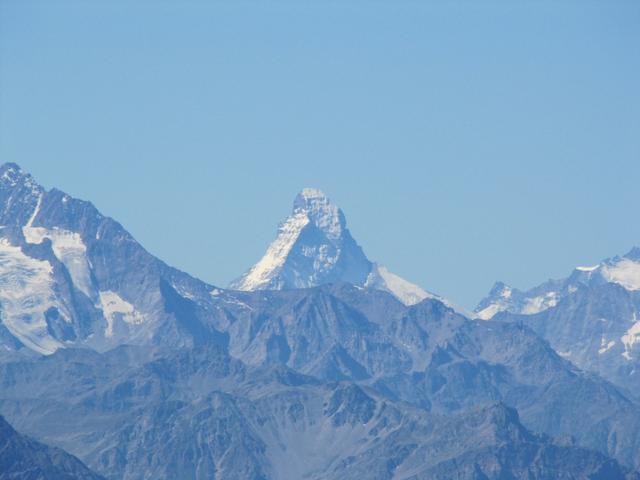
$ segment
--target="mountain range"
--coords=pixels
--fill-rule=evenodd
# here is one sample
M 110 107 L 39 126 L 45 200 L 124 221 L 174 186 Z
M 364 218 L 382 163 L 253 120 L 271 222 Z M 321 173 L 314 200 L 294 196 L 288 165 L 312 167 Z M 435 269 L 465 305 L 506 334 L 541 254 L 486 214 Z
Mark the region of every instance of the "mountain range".
M 578 267 L 565 279 L 548 281 L 528 291 L 521 291 L 498 281 L 487 297 L 481 301 L 475 311 L 479 318 L 524 323 L 548 341 L 557 352 L 581 368 L 598 374 L 623 388 L 631 391 L 636 397 L 640 397 L 640 248 L 635 247 L 624 255 L 607 259 L 594 266 Z
M 637 299 L 616 265 L 628 268 L 629 255 L 613 261 L 579 284 L 553 283 L 556 300 L 540 306 L 536 312 L 522 310 L 529 300 L 552 293 L 551 285 L 533 293 L 511 291 L 513 305 L 501 284 L 476 309 L 479 318 L 469 318 L 447 301 L 395 275 L 368 259 L 349 232 L 343 212 L 317 189 L 304 189 L 295 199 L 292 214 L 282 224 L 266 255 L 227 289 L 211 285 L 165 264 L 145 250 L 119 223 L 99 213 L 89 202 L 78 200 L 58 190 L 46 190 L 16 164 L 4 164 L 0 174 L 0 413 L 21 433 L 76 456 L 96 473 L 110 479 L 182 478 L 267 479 L 503 479 L 640 479 L 640 401 L 631 381 L 616 377 L 599 359 L 610 358 L 584 347 L 592 321 L 598 329 L 599 315 L 584 316 L 572 308 L 610 308 L 609 316 L 626 314 Z M 569 350 L 552 336 L 565 314 L 584 325 Z M 629 363 L 636 357 L 634 344 L 615 355 Z

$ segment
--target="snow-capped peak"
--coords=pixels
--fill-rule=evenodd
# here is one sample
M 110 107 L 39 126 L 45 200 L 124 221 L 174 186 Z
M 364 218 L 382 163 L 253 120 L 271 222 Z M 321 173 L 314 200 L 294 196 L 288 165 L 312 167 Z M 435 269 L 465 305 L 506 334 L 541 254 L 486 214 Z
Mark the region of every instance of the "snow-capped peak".
M 335 240 L 340 238 L 346 226 L 346 222 L 342 211 L 334 204 L 329 199 L 321 190 L 314 188 L 304 188 L 296 197 L 294 201 L 294 206 L 293 215 L 300 214 L 304 214 L 309 222 L 313 223 L 317 228 L 323 231 L 328 238 Z
M 251 290 L 266 289 L 273 281 L 274 277 L 277 273 L 284 265 L 290 252 L 305 226 L 309 223 L 309 219 L 305 211 L 301 210 L 295 212 L 279 225 L 277 238 L 270 245 L 261 260 L 239 279 L 232 283 L 231 287 L 240 290 Z
M 371 288 L 387 291 L 393 295 L 406 305 L 414 305 L 427 298 L 437 299 L 450 306 L 443 298 L 431 293 L 391 272 L 385 267 L 375 263 L 366 281 L 365 286 Z
M 303 288 L 344 280 L 363 284 L 371 268 L 371 264 L 351 236 L 343 213 L 321 190 L 313 188 L 305 188 L 294 198 L 292 214 L 280 224 L 277 237 L 268 248 L 266 253 L 259 262 L 241 277 L 231 284 L 232 288 L 244 290 Z
M 31 190 L 35 193 L 43 189 L 35 181 L 32 176 L 23 170 L 18 164 L 8 162 L 0 165 L 0 184 L 5 188 L 14 188 L 19 186 L 23 186 Z
M 329 283 L 346 282 L 363 287 L 387 291 L 407 305 L 415 304 L 426 298 L 435 298 L 451 306 L 446 300 L 428 292 L 420 287 L 392 273 L 388 269 L 369 260 L 349 232 L 344 214 L 321 190 L 313 188 L 305 188 L 295 197 L 292 214 L 280 225 L 276 239 L 271 243 L 262 259 L 241 277 L 231 283 L 230 287 L 239 290 L 253 290 L 307 288 Z
M 482 319 L 489 319 L 499 312 L 505 311 L 518 314 L 535 314 L 555 306 L 561 299 L 576 292 L 580 286 L 607 283 L 617 284 L 629 291 L 635 291 L 640 290 L 640 251 L 639 247 L 635 247 L 625 255 L 607 259 L 596 265 L 588 266 L 577 266 L 569 277 L 561 280 L 550 280 L 528 291 L 521 291 L 508 287 L 500 282 L 496 283 L 486 298 L 481 301 L 475 310 L 476 317 Z

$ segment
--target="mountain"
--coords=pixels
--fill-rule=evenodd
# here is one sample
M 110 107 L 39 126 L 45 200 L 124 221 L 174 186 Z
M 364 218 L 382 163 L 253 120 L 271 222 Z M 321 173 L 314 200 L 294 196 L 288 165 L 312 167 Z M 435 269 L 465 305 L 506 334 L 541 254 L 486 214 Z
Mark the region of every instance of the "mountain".
M 242 290 L 219 289 L 169 266 L 146 251 L 119 223 L 99 213 L 94 206 L 55 189 L 46 190 L 15 164 L 0 166 L 0 411 L 19 431 L 76 455 L 91 468 L 110 479 L 177 478 L 193 479 L 360 478 L 635 478 L 632 470 L 640 467 L 640 403 L 628 391 L 574 366 L 522 321 L 472 321 L 433 297 L 408 305 L 386 288 L 367 288 L 373 266 L 347 231 L 344 216 L 315 190 L 300 196 L 293 211 L 308 217 L 304 227 L 293 236 L 281 266 L 271 270 L 274 278 L 289 278 L 281 272 L 310 272 L 320 286 Z M 349 271 L 349 282 L 339 280 Z
M 8 349 L 28 348 L 42 354 L 49 354 L 62 347 L 81 344 L 100 350 L 112 348 L 122 343 L 144 344 L 152 343 L 189 345 L 215 337 L 216 332 L 208 331 L 196 318 L 186 299 L 178 291 L 190 298 L 209 296 L 212 287 L 168 266 L 147 252 L 119 223 L 101 214 L 91 203 L 75 199 L 56 189 L 46 190 L 17 165 L 9 163 L 0 168 L 0 342 Z
M 496 284 L 487 298 L 482 301 L 475 310 L 480 318 L 493 318 L 504 321 L 524 322 L 531 328 L 548 340 L 555 350 L 581 368 L 597 373 L 640 397 L 640 248 L 635 248 L 625 255 L 611 258 L 591 267 L 577 267 L 567 279 L 549 281 L 524 293 L 500 283 Z
M 0 415 L 0 480 L 104 480 L 102 477 L 92 472 L 81 462 L 76 458 L 59 449 L 50 447 L 19 434 Z
M 625 255 L 607 259 L 594 266 L 577 266 L 570 276 L 564 279 L 548 281 L 527 291 L 520 291 L 501 282 L 495 284 L 487 297 L 482 300 L 474 310 L 475 315 L 481 319 L 489 319 L 499 312 L 505 311 L 512 313 L 529 315 L 538 313 L 555 306 L 564 298 L 573 294 L 580 288 L 611 284 L 619 285 L 631 292 L 640 290 L 640 248 L 636 247 Z
M 347 227 L 345 217 L 341 209 L 331 202 L 323 192 L 317 189 L 305 188 L 297 195 L 294 201 L 292 214 L 280 225 L 276 239 L 271 243 L 262 259 L 239 278 L 230 284 L 230 288 L 244 291 L 259 290 L 276 290 L 312 287 L 330 283 L 347 282 L 355 285 L 387 291 L 407 305 L 415 304 L 426 298 L 440 298 L 390 272 L 386 267 L 370 261 L 353 238 Z
M 627 465 L 640 466 L 640 405 L 630 397 L 599 377 L 581 371 L 554 351 L 549 344 L 520 322 L 472 321 L 435 300 L 426 300 L 408 308 L 385 292 L 359 289 L 347 284 L 333 284 L 306 290 L 271 292 L 250 292 L 237 297 L 239 304 L 229 306 L 228 315 L 235 320 L 227 326 L 219 325 L 229 336 L 229 352 L 248 366 L 282 365 L 325 382 L 350 381 L 373 388 L 391 400 L 406 402 L 420 408 L 446 415 L 457 414 L 498 400 L 517 410 L 526 428 L 556 437 L 571 436 L 582 446 L 598 450 L 622 461 Z

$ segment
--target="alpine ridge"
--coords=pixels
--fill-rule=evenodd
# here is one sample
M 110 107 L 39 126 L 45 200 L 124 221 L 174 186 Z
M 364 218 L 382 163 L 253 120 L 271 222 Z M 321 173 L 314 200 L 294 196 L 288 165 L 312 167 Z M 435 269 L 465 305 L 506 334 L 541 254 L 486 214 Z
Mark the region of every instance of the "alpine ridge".
M 481 319 L 493 318 L 498 320 L 524 322 L 549 341 L 558 353 L 585 370 L 595 372 L 623 388 L 628 389 L 640 397 L 640 301 L 640 248 L 635 247 L 626 254 L 607 259 L 594 266 L 578 266 L 566 279 L 550 280 L 527 291 L 522 291 L 499 282 L 495 284 L 490 293 L 475 309 L 476 316 Z

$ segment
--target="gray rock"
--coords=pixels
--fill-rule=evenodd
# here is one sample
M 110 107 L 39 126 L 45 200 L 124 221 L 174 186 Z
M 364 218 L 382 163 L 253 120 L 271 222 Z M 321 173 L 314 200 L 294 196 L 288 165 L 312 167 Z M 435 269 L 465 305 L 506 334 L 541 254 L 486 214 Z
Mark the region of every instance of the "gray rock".
M 22 435 L 17 432 L 0 416 L 0 480 L 99 480 L 104 478 L 92 472 L 78 459 L 57 448 L 52 448 Z

